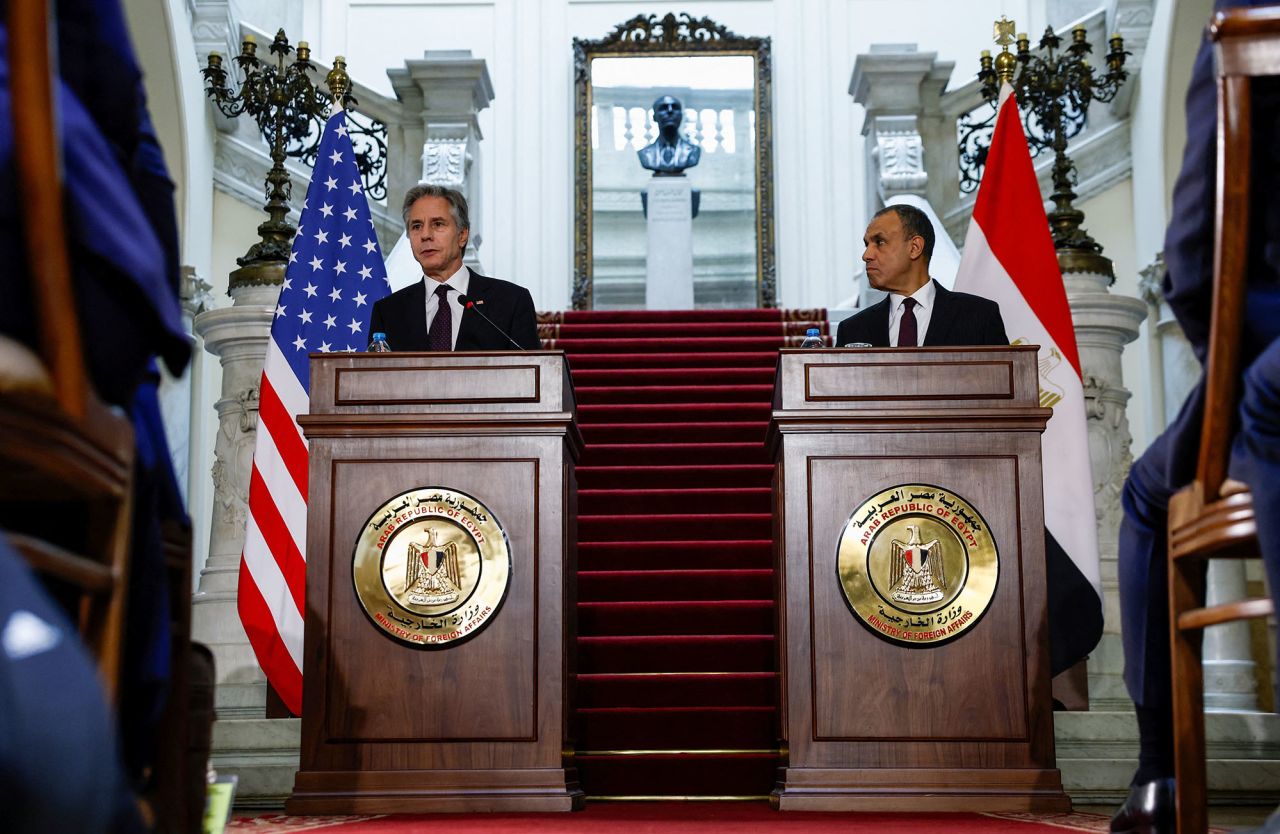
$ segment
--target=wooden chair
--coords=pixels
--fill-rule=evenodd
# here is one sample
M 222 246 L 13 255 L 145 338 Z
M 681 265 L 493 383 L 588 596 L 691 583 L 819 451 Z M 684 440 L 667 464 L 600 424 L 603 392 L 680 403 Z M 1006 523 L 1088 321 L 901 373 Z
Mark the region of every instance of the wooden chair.
M 1202 656 L 1202 629 L 1209 626 L 1273 613 L 1270 599 L 1245 599 L 1205 608 L 1205 559 L 1260 557 L 1251 495 L 1245 485 L 1226 478 L 1239 394 L 1240 356 L 1248 246 L 1251 133 L 1251 77 L 1280 75 L 1280 7 L 1231 10 L 1216 15 L 1209 30 L 1216 45 L 1218 85 L 1218 156 L 1213 300 L 1204 421 L 1195 481 L 1172 499 L 1169 516 L 1169 587 L 1178 834 L 1207 832 L 1207 804 Z
M 127 417 L 104 406 L 93 393 L 85 369 L 72 286 L 62 198 L 62 178 L 53 105 L 55 71 L 51 48 L 49 9 L 45 2 L 8 3 L 8 39 L 17 177 L 34 316 L 39 336 L 38 352 L 0 335 L 0 525 L 10 541 L 61 598 L 71 598 L 81 634 L 96 657 L 109 698 L 116 697 L 122 654 L 129 551 L 134 435 Z
M 131 423 L 125 414 L 107 407 L 95 396 L 86 371 L 72 285 L 53 99 L 56 69 L 52 55 L 49 4 L 34 0 L 8 4 L 9 47 L 15 152 L 34 317 L 39 335 L 38 352 L 0 334 L 0 529 L 61 599 L 70 594 L 82 637 L 95 655 L 109 698 L 118 695 L 124 635 L 129 562 L 135 444 Z M 167 521 L 163 530 L 164 559 L 170 595 L 172 675 L 153 768 L 155 780 L 145 798 L 160 832 L 200 832 L 212 713 L 212 660 L 205 661 L 200 722 L 191 723 L 191 545 L 189 528 Z

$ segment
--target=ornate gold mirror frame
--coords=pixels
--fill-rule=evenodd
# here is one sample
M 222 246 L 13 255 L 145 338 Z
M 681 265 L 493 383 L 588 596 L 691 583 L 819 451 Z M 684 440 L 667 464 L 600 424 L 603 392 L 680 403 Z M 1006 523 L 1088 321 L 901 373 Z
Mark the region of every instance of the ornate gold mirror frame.
M 601 57 L 691 57 L 744 55 L 754 59 L 754 160 L 756 301 L 759 307 L 776 307 L 772 150 L 771 83 L 771 40 L 767 37 L 746 37 L 737 35 L 708 18 L 695 19 L 689 15 L 669 13 L 664 16 L 639 15 L 616 27 L 612 33 L 599 40 L 574 39 L 575 107 L 575 243 L 572 306 L 575 310 L 593 309 L 593 183 L 591 123 L 593 100 L 591 62 Z

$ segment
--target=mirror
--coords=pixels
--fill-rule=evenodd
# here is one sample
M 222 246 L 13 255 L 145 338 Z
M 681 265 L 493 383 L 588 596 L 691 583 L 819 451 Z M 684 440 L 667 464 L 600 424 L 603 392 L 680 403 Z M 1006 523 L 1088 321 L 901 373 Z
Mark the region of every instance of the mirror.
M 652 174 L 641 165 L 636 153 L 659 137 L 651 108 L 660 96 L 673 96 L 684 106 L 679 135 L 702 149 L 698 163 L 684 171 L 696 193 L 697 208 L 693 224 L 694 308 L 776 307 L 773 241 L 770 39 L 738 36 L 707 18 L 668 14 L 663 17 L 638 15 L 601 40 L 574 39 L 576 92 L 574 309 L 642 309 L 645 305 L 647 225 L 641 196 Z

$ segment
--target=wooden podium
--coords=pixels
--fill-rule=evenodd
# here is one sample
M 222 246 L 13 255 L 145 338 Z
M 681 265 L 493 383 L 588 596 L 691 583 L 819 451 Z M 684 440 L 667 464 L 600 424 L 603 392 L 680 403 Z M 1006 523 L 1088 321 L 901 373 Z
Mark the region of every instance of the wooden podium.
M 1055 761 L 1048 650 L 1040 435 L 1051 412 L 1040 407 L 1036 347 L 1008 347 L 829 350 L 781 350 L 769 442 L 775 459 L 775 547 L 779 594 L 779 658 L 782 682 L 781 745 L 786 754 L 772 802 L 782 810 L 968 811 L 1069 810 Z M 976 563 L 984 541 L 995 551 L 996 572 Z M 947 568 L 930 577 L 919 559 Z M 916 568 L 914 596 L 903 576 Z M 956 519 L 953 535 L 940 519 Z M 904 554 L 915 547 L 913 567 Z
M 287 812 L 308 814 L 574 810 L 582 800 L 575 769 L 565 767 L 575 624 L 576 459 L 582 450 L 567 363 L 559 350 L 521 353 L 316 354 L 311 357 L 311 413 L 299 419 L 310 444 L 303 716 L 300 766 Z M 468 569 L 455 544 L 425 553 L 436 537 L 464 536 L 479 522 L 488 525 L 483 547 L 507 547 L 506 587 L 486 611 L 468 603 Z M 391 543 L 373 574 L 361 568 L 360 555 L 398 528 L 423 540 L 408 550 L 414 574 L 390 564 Z M 404 601 L 406 588 L 426 569 L 439 587 L 414 600 L 460 599 L 454 610 L 431 619 Z M 379 587 L 402 596 L 379 606 L 365 602 Z M 417 627 L 434 630 L 420 647 L 406 641 Z M 430 510 L 439 516 L 434 531 L 412 516 Z M 475 567 L 476 587 L 502 573 Z M 442 584 L 447 573 L 458 587 Z

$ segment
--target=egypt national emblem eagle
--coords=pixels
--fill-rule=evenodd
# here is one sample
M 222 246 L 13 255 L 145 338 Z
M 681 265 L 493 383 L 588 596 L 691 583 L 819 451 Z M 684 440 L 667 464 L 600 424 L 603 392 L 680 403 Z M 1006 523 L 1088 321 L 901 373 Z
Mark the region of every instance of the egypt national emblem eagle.
M 895 601 L 914 604 L 932 603 L 942 599 L 947 586 L 941 548 L 938 538 L 926 543 L 920 542 L 918 525 L 907 525 L 908 541 L 904 542 L 897 539 L 891 540 L 889 596 Z
M 460 572 L 457 543 L 438 544 L 438 536 L 434 528 L 427 527 L 427 541 L 409 543 L 406 563 L 405 587 L 410 603 L 432 605 L 454 602 L 458 599 L 460 588 Z

